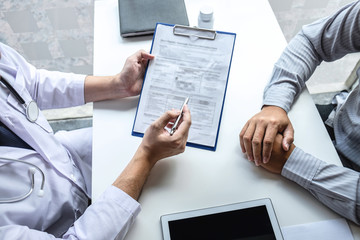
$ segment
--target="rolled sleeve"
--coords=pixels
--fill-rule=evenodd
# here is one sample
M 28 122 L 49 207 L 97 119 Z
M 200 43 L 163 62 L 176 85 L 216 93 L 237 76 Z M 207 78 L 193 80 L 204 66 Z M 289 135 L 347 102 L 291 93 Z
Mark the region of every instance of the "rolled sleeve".
M 41 70 L 37 70 L 37 79 L 36 84 L 33 89 L 33 95 L 38 104 L 41 109 L 60 108 L 68 107 L 77 106 L 85 104 L 84 93 L 84 84 L 86 75 L 70 73 L 65 73 L 40 69 Z
M 75 236 L 80 239 L 113 239 L 117 236 L 117 239 L 123 239 L 135 220 L 141 209 L 140 204 L 124 192 L 114 186 L 110 186 L 106 190 L 96 202 L 91 205 L 79 219 L 75 222 L 73 227 L 62 237 L 66 239 L 71 239 L 71 236 Z

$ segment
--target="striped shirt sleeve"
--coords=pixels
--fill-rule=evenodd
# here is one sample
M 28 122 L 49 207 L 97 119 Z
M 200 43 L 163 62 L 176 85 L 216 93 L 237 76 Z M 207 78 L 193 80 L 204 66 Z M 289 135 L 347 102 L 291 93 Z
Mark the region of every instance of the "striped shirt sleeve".
M 311 76 L 319 64 L 323 61 L 334 61 L 348 54 L 360 51 L 360 14 L 360 1 L 356 1 L 342 8 L 334 14 L 328 17 L 319 20 L 311 24 L 304 26 L 300 32 L 291 40 L 276 63 L 269 83 L 265 89 L 263 99 L 263 105 L 274 105 L 282 108 L 288 113 L 294 100 L 305 87 L 305 83 Z
M 325 205 L 344 217 L 360 225 L 360 196 L 359 185 L 360 177 L 359 173 L 353 170 L 324 162 L 296 147 L 284 166 L 281 174 L 285 177 L 295 182 L 307 190 L 317 199 Z

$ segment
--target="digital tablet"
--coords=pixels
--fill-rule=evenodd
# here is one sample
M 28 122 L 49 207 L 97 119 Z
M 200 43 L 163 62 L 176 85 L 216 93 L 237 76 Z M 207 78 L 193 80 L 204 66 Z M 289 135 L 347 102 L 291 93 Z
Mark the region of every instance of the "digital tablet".
M 262 240 L 274 239 L 283 240 L 282 234 L 270 199 L 262 199 L 226 205 L 171 214 L 161 216 L 161 223 L 164 240 L 216 239 L 227 240 L 241 239 Z

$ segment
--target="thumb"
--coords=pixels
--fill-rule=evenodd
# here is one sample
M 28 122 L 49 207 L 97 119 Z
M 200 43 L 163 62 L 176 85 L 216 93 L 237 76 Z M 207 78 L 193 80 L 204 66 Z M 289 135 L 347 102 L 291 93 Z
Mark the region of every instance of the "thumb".
M 171 120 L 177 117 L 180 113 L 180 111 L 178 110 L 170 110 L 166 112 L 155 121 L 155 124 L 162 128 L 166 126 L 169 122 Z
M 285 129 L 283 133 L 284 138 L 283 138 L 282 142 L 282 146 L 285 151 L 287 151 L 291 148 L 290 147 L 294 140 L 294 130 L 291 123 L 290 123 Z
M 187 105 L 188 104 L 185 104 L 183 110 L 183 114 L 182 121 L 181 121 L 177 132 L 183 134 L 187 134 L 191 125 L 191 116 L 190 111 Z
M 155 56 L 151 54 L 144 51 L 141 51 L 140 57 L 145 61 L 147 62 L 147 60 L 151 60 L 154 59 Z

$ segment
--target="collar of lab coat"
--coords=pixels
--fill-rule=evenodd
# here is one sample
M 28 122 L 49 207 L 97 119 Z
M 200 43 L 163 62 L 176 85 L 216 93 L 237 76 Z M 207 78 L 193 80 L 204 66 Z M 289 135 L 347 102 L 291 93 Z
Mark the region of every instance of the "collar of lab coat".
M 20 68 L 15 69 L 3 64 L 0 64 L 0 74 L 5 77 L 7 80 L 18 93 L 24 100 L 26 104 L 33 100 L 26 88 L 25 86 L 26 86 L 25 76 Z M 26 109 L 24 105 L 19 102 L 13 94 L 9 91 L 9 93 L 7 99 L 7 103 L 9 104 L 15 109 L 26 117 Z M 45 117 L 43 115 L 41 111 L 40 110 L 38 119 L 34 122 L 48 132 L 52 132 L 52 129 Z M 13 77 L 7 78 L 6 77 L 6 75 L 15 75 L 15 79 L 13 81 Z M 4 110 L 3 113 L 7 113 Z

